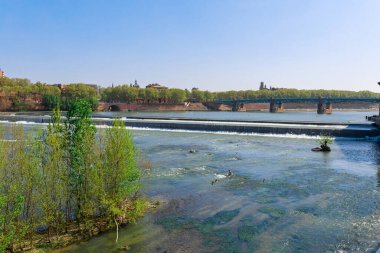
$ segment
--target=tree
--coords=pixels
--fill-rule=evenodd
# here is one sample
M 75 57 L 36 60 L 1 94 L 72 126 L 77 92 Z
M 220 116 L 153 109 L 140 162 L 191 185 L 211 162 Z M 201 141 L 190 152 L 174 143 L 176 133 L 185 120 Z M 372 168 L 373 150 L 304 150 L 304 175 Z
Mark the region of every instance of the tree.
M 48 110 L 52 110 L 52 109 L 57 107 L 60 103 L 60 99 L 59 96 L 52 94 L 44 94 L 43 97 L 43 104 Z
M 92 109 L 96 109 L 97 103 L 98 103 L 97 90 L 94 88 L 84 84 L 80 83 L 76 84 L 72 84 L 65 86 L 64 92 L 62 94 L 62 105 L 63 109 L 69 109 L 69 108 L 74 101 L 78 99 L 86 100 L 90 105 Z
M 204 102 L 205 100 L 205 95 L 203 91 L 197 90 L 193 89 L 195 90 L 192 90 L 192 95 L 191 95 L 194 100 L 194 101 L 199 102 Z
M 178 89 L 169 89 L 169 101 L 172 103 L 183 103 L 186 99 L 186 94 L 184 90 Z
M 47 225 L 48 234 L 47 234 L 49 241 L 53 228 L 55 228 L 55 234 L 59 234 L 66 224 L 65 219 L 65 214 L 68 210 L 65 212 L 61 212 L 66 208 L 65 203 L 68 203 L 68 188 L 66 188 L 68 181 L 68 173 L 67 163 L 65 160 L 66 155 L 65 148 L 65 134 L 63 126 L 61 123 L 61 113 L 58 106 L 53 111 L 52 119 L 45 134 L 40 136 L 43 144 L 43 160 L 42 165 L 43 169 L 41 172 L 44 183 L 39 188 L 38 192 L 40 201 L 39 205 L 41 209 L 42 215 L 41 222 Z
M 156 101 L 158 99 L 159 95 L 157 89 L 151 88 L 146 88 L 145 91 L 145 99 L 148 103 L 151 102 Z
M 94 166 L 92 158 L 94 153 L 96 129 L 91 119 L 91 105 L 85 100 L 77 100 L 72 104 L 67 113 L 67 121 L 65 125 L 65 130 L 68 152 L 68 185 L 71 197 L 76 203 L 77 222 L 79 227 L 80 222 L 86 222 L 89 217 L 95 213 L 95 207 L 91 205 L 91 197 L 90 192 Z M 85 226 L 85 230 L 87 230 L 87 226 Z
M 106 130 L 105 149 L 103 160 L 102 171 L 104 182 L 104 190 L 102 198 L 102 202 L 109 220 L 115 223 L 117 231 L 120 223 L 131 222 L 135 222 L 137 218 L 142 216 L 145 211 L 147 206 L 145 200 L 137 198 L 137 194 L 141 186 L 140 179 L 141 175 L 141 171 L 137 166 L 136 160 L 137 150 L 134 145 L 132 137 L 130 133 L 125 127 L 124 122 L 120 120 L 116 120 L 111 128 Z M 118 234 L 117 232 L 116 243 L 118 239 Z

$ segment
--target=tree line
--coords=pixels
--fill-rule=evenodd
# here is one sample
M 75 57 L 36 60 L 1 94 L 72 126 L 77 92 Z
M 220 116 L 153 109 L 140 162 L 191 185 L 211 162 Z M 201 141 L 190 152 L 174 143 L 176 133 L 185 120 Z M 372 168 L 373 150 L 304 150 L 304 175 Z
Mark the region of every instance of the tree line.
M 59 105 L 62 110 L 67 110 L 74 101 L 78 99 L 83 99 L 89 102 L 95 111 L 99 100 L 107 102 L 144 103 L 155 103 L 176 104 L 186 102 L 211 102 L 217 100 L 231 100 L 244 99 L 267 98 L 315 98 L 322 97 L 327 98 L 331 97 L 342 98 L 379 98 L 379 93 L 369 91 L 365 91 L 321 90 L 275 89 L 247 90 L 214 92 L 192 88 L 192 90 L 172 88 L 168 89 L 140 88 L 130 87 L 130 85 L 121 85 L 114 87 L 101 88 L 99 92 L 92 87 L 81 83 L 77 83 L 66 85 L 62 90 L 55 86 L 39 82 L 31 83 L 29 79 L 0 77 L 0 94 L 3 93 L 12 99 L 16 108 L 22 109 L 27 98 L 37 94 L 41 97 L 42 103 L 46 109 L 51 110 Z
M 147 201 L 138 194 L 141 186 L 141 171 L 136 162 L 137 152 L 130 133 L 121 121 L 116 121 L 112 127 L 98 133 L 91 119 L 91 104 L 84 100 L 79 100 L 70 105 L 65 122 L 61 124 L 61 114 L 58 108 L 54 110 L 52 120 L 47 129 L 36 133 L 32 136 L 25 133 L 21 125 L 12 125 L 11 136 L 12 141 L 5 141 L 6 137 L 4 130 L 0 132 L 0 252 L 9 251 L 13 252 L 28 247 L 34 248 L 37 240 L 57 246 L 67 242 L 61 241 L 62 235 L 75 231 L 84 238 L 90 237 L 99 226 L 114 227 L 124 223 L 133 222 L 144 214 L 147 207 Z
M 205 91 L 196 89 L 192 89 L 192 91 L 179 89 L 158 89 L 148 88 L 144 89 L 131 87 L 127 85 L 123 85 L 119 86 L 105 88 L 101 90 L 101 100 L 108 102 L 121 102 L 132 103 L 136 102 L 153 103 L 182 103 L 187 101 L 192 102 L 211 102 L 217 100 L 231 100 L 244 99 L 267 98 L 315 98 L 322 97 L 327 98 L 331 97 L 342 98 L 378 98 L 380 94 L 369 91 L 358 91 L 326 90 L 308 90 L 286 89 L 268 90 L 264 89 L 260 90 L 249 90 L 235 91 L 215 92 Z
M 96 110 L 99 98 L 96 89 L 87 85 L 80 83 L 76 83 L 65 85 L 63 90 L 59 89 L 57 86 L 39 82 L 33 83 L 28 79 L 20 78 L 10 78 L 4 77 L 0 79 L 0 94 L 12 101 L 12 106 L 16 109 L 27 109 L 27 105 L 33 101 L 38 100 L 49 110 L 51 110 L 59 105 L 61 110 L 67 110 L 74 101 L 78 99 L 83 99 L 89 102 L 92 108 Z

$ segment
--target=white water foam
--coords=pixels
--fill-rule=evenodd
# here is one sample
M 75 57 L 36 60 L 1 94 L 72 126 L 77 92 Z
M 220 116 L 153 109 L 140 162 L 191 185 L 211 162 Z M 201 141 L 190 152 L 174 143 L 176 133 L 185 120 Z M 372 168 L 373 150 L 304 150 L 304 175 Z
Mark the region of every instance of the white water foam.
M 214 174 L 215 178 L 217 179 L 221 179 L 226 178 L 226 175 L 220 174 Z
M 323 128 L 334 129 L 343 129 L 347 127 L 348 126 L 347 124 L 337 125 L 331 125 L 299 124 L 291 124 L 264 122 L 240 122 L 230 121 L 226 122 L 212 121 L 208 121 L 186 120 L 173 120 L 151 119 L 137 119 L 129 118 L 126 120 L 131 121 L 142 121 L 162 123 L 180 123 L 185 124 L 189 123 L 194 124 L 217 125 L 235 125 L 256 126 L 267 126 L 280 127 L 278 126 L 287 127 L 297 127 L 320 128 L 325 129 Z
M 278 138 L 297 139 L 319 139 L 319 136 L 314 136 L 303 134 L 299 135 L 291 134 L 278 134 L 266 133 L 268 134 L 260 133 L 243 133 L 237 132 L 215 131 L 188 130 L 180 129 L 168 129 L 164 128 L 158 129 L 159 128 L 137 127 L 131 127 L 127 126 L 126 128 L 131 130 L 146 131 L 160 131 L 164 132 L 187 133 L 197 133 L 204 134 L 227 135 L 251 136 L 264 137 Z M 376 142 L 380 141 L 380 135 L 375 137 L 366 137 L 362 138 L 346 137 L 333 137 L 334 140 L 351 141 L 371 141 Z M 0 123 L 11 124 L 39 125 L 47 126 L 49 123 L 41 123 L 22 121 L 11 122 L 7 121 L 0 121 Z M 112 127 L 107 125 L 96 125 L 97 128 L 107 128 Z
M 314 136 L 303 134 L 299 135 L 291 134 L 277 134 L 249 133 L 230 132 L 220 131 L 207 131 L 193 130 L 171 129 L 161 129 L 151 128 L 141 127 L 143 128 L 135 127 L 126 127 L 126 128 L 131 130 L 152 131 L 173 132 L 180 133 L 198 133 L 205 134 L 226 135 L 230 135 L 251 136 L 264 137 L 279 138 L 302 139 L 320 139 L 320 137 L 318 136 Z M 352 141 L 373 141 L 375 142 L 380 141 L 380 135 L 375 137 L 354 138 L 352 137 L 333 137 L 331 138 L 335 140 Z M 108 127 L 110 126 L 105 126 Z

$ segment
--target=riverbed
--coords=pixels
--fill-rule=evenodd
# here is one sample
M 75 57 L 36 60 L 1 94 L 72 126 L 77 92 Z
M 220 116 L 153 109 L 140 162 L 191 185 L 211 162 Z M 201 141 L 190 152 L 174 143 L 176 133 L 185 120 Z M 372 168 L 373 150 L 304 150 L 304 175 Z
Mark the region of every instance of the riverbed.
M 149 213 L 137 223 L 126 226 L 119 232 L 119 244 L 115 244 L 115 233 L 111 232 L 56 252 L 120 252 L 119 247 L 127 247 L 129 252 L 363 252 L 367 250 L 375 252 L 380 241 L 380 178 L 380 146 L 378 142 L 337 140 L 331 145 L 332 153 L 311 152 L 310 149 L 318 145 L 315 138 L 304 136 L 267 136 L 227 133 L 192 132 L 184 131 L 165 131 L 146 129 L 133 129 L 132 132 L 137 146 L 140 150 L 140 158 L 151 162 L 152 167 L 144 178 L 143 193 L 150 198 L 160 202 L 159 208 Z M 362 116 L 342 112 L 340 121 L 362 121 L 363 112 L 357 112 Z M 45 126 L 24 124 L 26 129 Z M 229 170 L 234 174 L 231 178 L 225 176 Z M 297 115 L 293 120 L 298 120 L 301 116 Z M 9 123 L 2 123 L 6 128 Z

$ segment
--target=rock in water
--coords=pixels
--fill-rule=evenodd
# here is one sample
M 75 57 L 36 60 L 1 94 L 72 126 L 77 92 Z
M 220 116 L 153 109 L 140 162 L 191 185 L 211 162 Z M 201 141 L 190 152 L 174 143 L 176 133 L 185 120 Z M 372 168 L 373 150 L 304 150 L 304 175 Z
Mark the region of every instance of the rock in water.
M 330 152 L 331 150 L 332 149 L 328 146 L 321 145 L 323 146 L 319 147 L 313 148 L 310 150 L 317 152 Z

